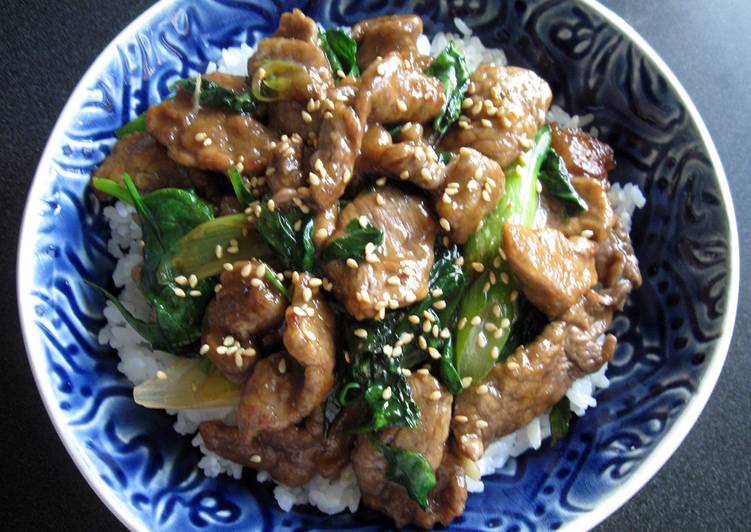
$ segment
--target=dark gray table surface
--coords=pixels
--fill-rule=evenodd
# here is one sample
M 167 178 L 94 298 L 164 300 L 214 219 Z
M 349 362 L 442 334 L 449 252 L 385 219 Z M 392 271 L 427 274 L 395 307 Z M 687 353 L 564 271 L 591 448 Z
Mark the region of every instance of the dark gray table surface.
M 153 2 L 149 1 L 77 0 L 70 2 L 39 0 L 1 0 L 0 31 L 0 147 L 0 203 L 6 222 L 0 237 L 5 253 L 0 255 L 3 300 L 1 327 L 4 350 L 0 381 L 2 432 L 1 500 L 3 529 L 12 530 L 117 530 L 122 528 L 81 477 L 55 434 L 33 382 L 19 330 L 15 298 L 15 249 L 24 199 L 43 146 L 64 103 L 82 74 L 103 48 L 126 24 Z M 681 447 L 648 485 L 599 527 L 603 530 L 742 530 L 751 527 L 751 462 L 750 456 L 751 404 L 749 400 L 751 305 L 749 284 L 742 283 L 734 338 L 725 368 L 705 411 Z M 751 147 L 748 124 L 751 90 L 751 0 L 605 0 L 605 4 L 630 22 L 668 63 L 696 103 L 718 147 L 733 193 L 741 239 L 741 279 L 745 273 L 751 234 L 748 229 L 751 218 Z

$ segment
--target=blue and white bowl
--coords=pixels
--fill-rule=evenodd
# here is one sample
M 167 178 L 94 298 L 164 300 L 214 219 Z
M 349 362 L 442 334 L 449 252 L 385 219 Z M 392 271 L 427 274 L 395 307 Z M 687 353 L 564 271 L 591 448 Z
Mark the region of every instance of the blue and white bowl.
M 106 251 L 106 230 L 96 202 L 86 193 L 90 173 L 112 148 L 113 130 L 165 96 L 171 80 L 201 73 L 221 49 L 255 41 L 274 30 L 281 13 L 297 6 L 325 25 L 349 25 L 365 17 L 398 12 L 421 14 L 427 33 L 454 31 L 452 18 L 459 15 L 488 46 L 504 48 L 510 63 L 532 68 L 550 82 L 558 104 L 574 114 L 592 113 L 601 136 L 614 147 L 619 165 L 611 180 L 637 183 L 647 196 L 647 206 L 635 214 L 632 236 L 646 282 L 612 324 L 620 343 L 608 373 L 612 386 L 598 394 L 598 406 L 576 421 L 568 437 L 556 446 L 522 455 L 510 469 L 485 481 L 485 493 L 470 496 L 465 513 L 452 524 L 452 529 L 581 529 L 597 524 L 632 496 L 663 465 L 693 425 L 716 383 L 729 345 L 738 297 L 738 238 L 730 194 L 717 152 L 692 102 L 669 69 L 633 29 L 593 0 L 477 0 L 458 2 L 321 0 L 315 1 L 163 0 L 135 20 L 104 50 L 75 89 L 47 143 L 28 198 L 18 254 L 18 298 L 28 356 L 48 413 L 73 460 L 100 498 L 125 525 L 134 530 L 230 528 L 255 529 L 351 529 L 390 526 L 386 519 L 370 510 L 330 517 L 305 507 L 286 514 L 277 507 L 269 488 L 252 480 L 208 479 L 197 471 L 198 451 L 172 429 L 173 418 L 162 412 L 145 410 L 132 402 L 131 388 L 116 368 L 117 356 L 96 341 L 103 322 L 103 300 L 80 282 L 83 277 L 106 284 L 114 263 Z

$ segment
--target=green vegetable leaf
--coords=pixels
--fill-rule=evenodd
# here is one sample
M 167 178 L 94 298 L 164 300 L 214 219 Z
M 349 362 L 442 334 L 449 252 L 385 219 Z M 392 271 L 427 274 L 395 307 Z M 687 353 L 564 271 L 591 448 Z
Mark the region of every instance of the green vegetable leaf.
M 84 282 L 99 293 L 106 299 L 113 303 L 126 321 L 138 334 L 151 344 L 152 348 L 165 350 L 173 348 L 165 338 L 158 324 L 146 322 L 137 318 L 120 302 L 116 296 L 104 288 L 85 279 Z
M 257 199 L 249 190 L 246 185 L 240 172 L 236 166 L 231 166 L 227 174 L 236 196 L 242 207 L 245 207 Z
M 551 444 L 554 446 L 566 435 L 569 429 L 571 416 L 570 403 L 567 397 L 565 395 L 551 410 L 549 417 L 552 439 Z
M 157 276 L 161 283 L 167 283 L 179 275 L 188 276 L 193 273 L 199 280 L 219 275 L 222 271 L 223 265 L 227 260 L 227 256 L 216 257 L 216 246 L 229 247 L 232 240 L 237 242 L 238 253 L 232 255 L 232 260 L 248 260 L 252 258 L 266 260 L 272 256 L 272 252 L 256 228 L 249 224 L 245 214 L 235 214 L 216 218 L 198 225 L 178 240 L 171 251 L 169 260 L 161 262 Z
M 142 132 L 146 130 L 146 120 L 147 112 L 145 111 L 115 131 L 115 136 L 119 139 L 126 135 L 138 132 Z
M 202 279 L 189 288 L 181 288 L 174 282 L 175 275 L 171 267 L 171 255 L 179 240 L 193 228 L 213 218 L 213 209 L 192 191 L 167 188 L 158 190 L 142 197 L 128 174 L 123 174 L 124 184 L 139 215 L 144 244 L 144 259 L 141 271 L 141 288 L 154 310 L 155 322 L 148 324 L 136 320 L 119 304 L 118 308 L 134 328 L 155 347 L 175 352 L 181 352 L 200 338 L 202 321 L 205 307 L 213 293 L 214 279 Z M 114 295 L 104 295 L 114 302 Z
M 93 177 L 92 181 L 92 185 L 94 188 L 128 204 L 132 204 L 133 201 L 129 191 L 125 187 L 113 180 L 106 178 Z
M 483 380 L 495 363 L 506 358 L 519 344 L 519 339 L 524 338 L 537 327 L 536 316 L 525 310 L 523 298 L 519 297 L 517 283 L 513 273 L 506 263 L 497 264 L 498 251 L 502 244 L 502 228 L 507 221 L 529 227 L 533 222 L 538 205 L 537 174 L 551 143 L 550 129 L 546 125 L 537 134 L 534 146 L 524 155 L 525 165 L 517 163 L 506 173 L 505 195 L 495 210 L 485 217 L 483 227 L 471 236 L 464 248 L 465 266 L 467 270 L 475 261 L 484 264 L 484 272 L 479 275 L 470 286 L 461 303 L 460 317 L 463 324 L 457 334 L 456 365 L 462 377 L 471 377 L 475 383 Z
M 464 57 L 452 40 L 448 45 L 433 61 L 426 71 L 426 73 L 439 79 L 443 85 L 446 101 L 440 113 L 434 122 L 434 129 L 441 137 L 451 125 L 458 120 L 461 113 L 461 105 L 468 86 L 470 74 Z
M 437 483 L 435 475 L 426 458 L 418 452 L 399 448 L 387 445 L 371 436 L 370 441 L 384 456 L 388 464 L 386 475 L 387 479 L 404 487 L 412 499 L 419 504 L 423 510 L 428 510 L 428 496 Z
M 505 194 L 496 208 L 484 218 L 482 228 L 470 236 L 464 248 L 465 265 L 468 269 L 475 262 L 481 262 L 488 268 L 501 248 L 503 225 L 508 221 L 529 226 L 534 219 L 538 204 L 537 181 L 539 171 L 551 144 L 551 134 L 548 126 L 544 126 L 538 131 L 533 146 L 523 157 L 527 164 L 522 165 L 518 162 L 505 172 Z
M 503 361 L 515 351 L 518 346 L 527 344 L 535 339 L 542 331 L 549 322 L 547 316 L 530 303 L 528 299 L 523 296 L 519 296 L 516 303 L 516 308 L 513 314 L 514 318 L 512 322 L 504 345 L 500 352 L 499 361 Z
M 304 243 L 303 227 L 307 227 L 312 216 L 303 214 L 298 207 L 285 208 L 275 207 L 272 212 L 268 207 L 268 196 L 261 201 L 261 214 L 258 221 L 258 231 L 276 257 L 283 265 L 285 269 L 303 271 L 307 249 Z
M 437 153 L 438 157 L 438 161 L 439 163 L 444 165 L 448 165 L 453 158 L 455 154 L 453 152 L 447 151 L 438 151 Z
M 360 77 L 361 73 L 357 61 L 357 44 L 348 32 L 341 28 L 336 28 L 327 30 L 319 29 L 319 44 L 328 59 L 334 73 L 341 71 L 348 75 L 355 77 Z
M 540 171 L 539 178 L 542 185 L 549 193 L 563 201 L 566 207 L 572 211 L 579 212 L 587 211 L 588 207 L 586 203 L 576 190 L 571 182 L 569 173 L 562 158 L 555 152 L 551 146 L 542 164 Z
M 369 224 L 364 227 L 362 227 L 357 219 L 353 219 L 347 225 L 345 234 L 329 243 L 322 254 L 322 261 L 325 263 L 335 260 L 345 260 L 348 258 L 352 258 L 360 262 L 365 256 L 365 250 L 367 245 L 371 243 L 377 246 L 382 245 L 384 234 L 382 230 Z
M 232 90 L 228 89 L 209 79 L 202 77 L 201 82 L 199 100 L 202 106 L 224 108 L 237 112 L 246 113 L 251 113 L 255 111 L 256 107 L 256 102 L 249 90 L 237 93 Z M 179 79 L 171 85 L 171 90 L 179 89 L 191 94 L 195 93 L 196 87 L 196 79 Z

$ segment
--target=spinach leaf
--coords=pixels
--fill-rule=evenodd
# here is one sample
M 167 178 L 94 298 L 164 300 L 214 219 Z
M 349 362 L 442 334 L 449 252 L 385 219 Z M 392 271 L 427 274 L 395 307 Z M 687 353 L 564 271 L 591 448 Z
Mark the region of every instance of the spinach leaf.
M 298 207 L 269 209 L 269 195 L 261 201 L 261 214 L 258 221 L 258 231 L 278 259 L 286 269 L 301 271 L 306 271 L 318 277 L 321 273 L 316 260 L 312 235 L 314 224 L 313 215 L 303 213 Z
M 365 248 L 370 242 L 376 246 L 382 245 L 384 234 L 382 230 L 369 224 L 364 227 L 362 227 L 357 219 L 353 219 L 348 224 L 344 235 L 329 243 L 323 252 L 321 257 L 323 262 L 325 263 L 335 260 L 345 260 L 348 258 L 352 258 L 360 262 L 365 256 Z
M 470 74 L 464 56 L 458 49 L 454 41 L 451 41 L 445 49 L 437 56 L 426 70 L 427 74 L 439 79 L 443 85 L 446 101 L 439 115 L 435 119 L 433 127 L 441 137 L 451 125 L 458 120 L 461 113 L 461 105 L 469 83 Z
M 568 398 L 565 396 L 550 410 L 549 418 L 551 429 L 552 440 L 551 443 L 554 446 L 568 433 L 571 416 L 570 403 Z
M 154 308 L 155 322 L 150 324 L 138 321 L 126 311 L 122 305 L 116 304 L 126 319 L 139 333 L 155 347 L 178 353 L 183 351 L 200 338 L 202 321 L 205 308 L 213 292 L 215 279 L 203 279 L 187 290 L 180 287 L 174 282 L 174 272 L 171 267 L 171 255 L 180 239 L 195 227 L 213 218 L 213 209 L 192 191 L 168 188 L 155 191 L 142 197 L 128 174 L 123 174 L 124 184 L 139 215 L 144 244 L 144 259 L 141 274 L 141 289 Z M 101 293 L 114 302 L 114 296 L 105 292 Z
M 437 153 L 438 157 L 438 161 L 439 163 L 444 165 L 448 165 L 453 158 L 454 157 L 454 153 L 449 151 L 438 151 Z
M 507 358 L 515 351 L 518 346 L 527 344 L 535 339 L 542 331 L 549 322 L 547 316 L 530 303 L 528 299 L 520 294 L 516 302 L 516 312 L 509 330 L 509 334 L 496 362 L 501 362 Z
M 387 445 L 371 436 L 370 441 L 384 456 L 388 465 L 386 475 L 387 479 L 403 486 L 414 501 L 418 503 L 423 510 L 428 510 L 428 496 L 436 485 L 437 481 L 434 473 L 425 457 L 418 452 Z
M 357 61 L 357 44 L 348 32 L 341 28 L 335 28 L 326 30 L 319 30 L 319 43 L 330 63 L 332 70 L 335 74 L 341 71 L 348 75 L 355 77 L 360 77 L 361 73 Z
M 256 198 L 247 187 L 240 172 L 236 166 L 231 166 L 227 174 L 236 196 L 242 207 L 245 207 L 257 199 Z
M 548 152 L 542 164 L 539 175 L 539 179 L 542 185 L 549 193 L 563 201 L 567 208 L 573 211 L 587 211 L 588 207 L 586 203 L 573 186 L 570 179 L 569 173 L 561 157 L 551 147 Z
M 347 379 L 340 392 L 340 401 L 346 405 L 356 400 L 362 405 L 361 414 L 347 430 L 357 433 L 379 430 L 386 427 L 403 426 L 416 427 L 419 419 L 419 408 L 413 398 L 406 378 L 401 371 L 401 356 L 388 356 L 383 350 L 384 346 L 393 346 L 398 338 L 397 324 L 403 320 L 403 312 L 392 312 L 382 321 L 369 320 L 358 322 L 345 317 L 343 325 L 350 354 Z M 367 338 L 357 337 L 354 331 L 359 329 L 367 330 Z M 384 391 L 390 387 L 391 394 L 385 400 Z M 350 398 L 350 392 L 355 392 L 355 396 Z
M 461 254 L 459 247 L 453 244 L 448 247 L 437 246 L 437 254 L 429 279 L 429 295 L 420 302 L 408 308 L 388 312 L 383 320 L 369 320 L 357 321 L 345 315 L 343 319 L 344 341 L 350 354 L 350 361 L 340 395 L 343 404 L 359 400 L 363 406 L 363 414 L 351 430 L 361 432 L 393 426 L 416 426 L 419 416 L 419 409 L 413 399 L 407 380 L 401 372 L 402 367 L 410 368 L 430 358 L 426 352 L 434 349 L 441 355 L 436 362 L 441 380 L 453 395 L 463 390 L 460 377 L 454 364 L 454 347 L 452 335 L 447 338 L 422 332 L 420 325 L 411 323 L 408 316 L 415 315 L 422 319 L 428 313 L 439 330 L 447 329 L 451 331 L 455 325 L 458 303 L 467 284 L 467 278 L 461 267 L 454 262 Z M 388 356 L 383 350 L 393 350 L 394 346 L 399 346 L 404 354 Z M 387 387 L 391 387 L 391 398 L 383 400 L 383 392 Z M 425 349 L 420 349 L 418 339 L 421 334 L 426 339 Z M 413 338 L 408 342 L 401 342 L 402 338 L 410 334 Z M 365 331 L 366 335 L 355 335 L 357 329 Z M 440 303 L 436 309 L 437 301 L 445 301 L 445 307 Z
M 151 344 L 153 349 L 169 350 L 172 347 L 165 338 L 158 324 L 146 322 L 137 318 L 120 302 L 116 296 L 104 288 L 85 279 L 84 282 L 99 293 L 106 299 L 113 303 L 126 321 L 138 334 Z
M 126 135 L 138 132 L 142 132 L 146 130 L 146 120 L 147 112 L 145 111 L 115 131 L 115 135 L 117 139 L 119 139 Z
M 201 104 L 210 107 L 214 107 L 225 108 L 236 112 L 245 113 L 251 113 L 255 111 L 256 107 L 256 101 L 249 90 L 238 93 L 224 87 L 209 79 L 202 77 L 201 83 L 199 100 Z M 179 79 L 171 85 L 171 90 L 179 89 L 191 94 L 195 92 L 196 88 L 196 83 L 195 79 Z

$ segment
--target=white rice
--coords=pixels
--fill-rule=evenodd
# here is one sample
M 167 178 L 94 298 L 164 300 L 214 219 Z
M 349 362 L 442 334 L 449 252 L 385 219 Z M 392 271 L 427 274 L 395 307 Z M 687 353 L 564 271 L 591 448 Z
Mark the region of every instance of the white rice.
M 150 311 L 148 304 L 130 275 L 133 267 L 142 261 L 142 253 L 138 243 L 141 238 L 141 229 L 134 220 L 134 208 L 124 203 L 119 202 L 102 210 L 112 230 L 107 250 L 118 260 L 113 275 L 114 284 L 121 289 L 120 300 L 137 318 L 148 319 Z M 107 302 L 103 313 L 107 322 L 97 339 L 116 350 L 120 359 L 118 369 L 136 386 L 172 365 L 177 357 L 165 352 L 151 350 L 149 346 L 127 323 L 112 303 Z M 355 512 L 359 506 L 360 492 L 352 467 L 347 467 L 339 479 L 327 480 L 317 476 L 304 486 L 293 488 L 278 483 L 274 489 L 275 498 L 282 509 L 289 512 L 294 505 L 311 504 L 328 515 L 347 510 Z M 200 449 L 203 456 L 197 465 L 211 478 L 224 473 L 239 480 L 243 472 L 242 466 L 206 450 L 197 428 L 202 421 L 216 419 L 235 425 L 236 407 L 169 411 L 176 419 L 174 427 L 179 434 L 196 434 L 191 443 Z M 484 456 L 477 464 L 483 477 L 512 466 L 514 458 L 531 449 L 538 449 L 551 432 L 547 412 L 536 418 L 526 426 L 488 445 Z M 503 50 L 487 49 L 462 20 L 454 18 L 459 34 L 439 33 L 430 41 L 424 35 L 417 41 L 420 52 L 437 55 L 453 38 L 465 55 L 470 70 L 474 70 L 480 63 L 508 64 Z M 595 391 L 608 386 L 605 364 L 598 372 L 575 381 L 567 394 L 573 412 L 581 417 L 588 408 L 596 406 Z M 635 207 L 642 207 L 646 201 L 637 186 L 613 184 L 609 196 L 625 228 L 630 229 L 632 213 Z M 243 43 L 240 47 L 223 50 L 215 62 L 209 63 L 207 72 L 218 71 L 244 76 L 248 59 L 255 49 Z M 593 115 L 571 116 L 558 106 L 552 106 L 548 114 L 548 121 L 555 121 L 566 127 L 583 127 L 591 123 Z M 475 492 L 483 491 L 484 483 L 467 477 L 469 490 Z M 267 473 L 258 472 L 258 481 L 272 481 Z

